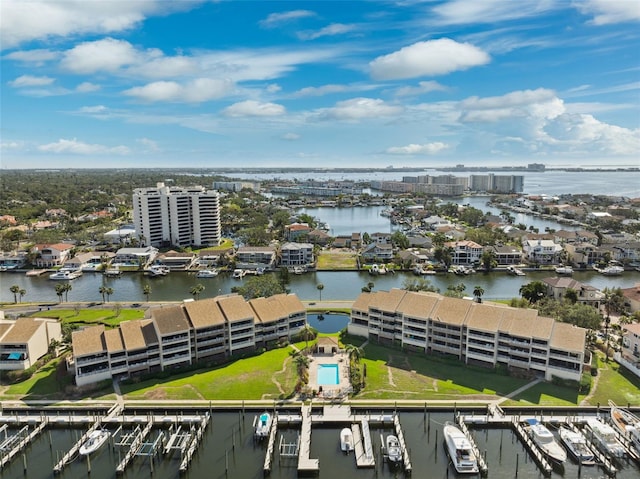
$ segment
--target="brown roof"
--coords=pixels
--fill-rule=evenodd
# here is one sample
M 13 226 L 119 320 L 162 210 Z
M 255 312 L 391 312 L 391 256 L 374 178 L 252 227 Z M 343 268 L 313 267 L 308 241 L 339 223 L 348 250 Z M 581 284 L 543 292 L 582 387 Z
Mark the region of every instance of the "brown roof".
M 198 329 L 225 324 L 225 319 L 215 299 L 210 298 L 202 300 L 184 303 L 184 306 L 188 317 L 195 330 Z
M 501 322 L 506 308 L 490 304 L 482 303 L 480 304 L 474 302 L 470 311 L 467 323 L 467 327 L 471 329 L 490 332 L 494 333 L 498 331 Z
M 34 318 L 23 317 L 16 320 L 9 331 L 5 335 L 2 339 L 2 343 L 27 343 L 39 328 L 44 325 L 44 320 L 38 320 Z
M 550 342 L 550 347 L 572 351 L 584 351 L 586 344 L 586 329 L 578 327 L 568 323 L 555 322 Z
M 154 344 L 158 344 L 158 337 L 152 321 L 151 319 L 140 320 L 141 326 L 141 330 L 143 335 L 144 341 L 147 346 Z
M 120 329 L 116 328 L 117 329 L 105 330 L 104 335 L 106 346 L 108 352 L 116 352 L 124 350 L 124 345 L 121 334 Z
M 142 320 L 134 320 L 132 321 L 125 321 L 120 324 L 120 328 L 124 346 L 127 351 L 132 351 L 146 348 L 147 345 L 142 334 Z
M 249 304 L 256 314 L 258 320 L 262 323 L 271 323 L 288 317 L 288 313 L 283 306 L 279 299 L 272 296 L 268 298 L 261 297 L 250 300 Z
M 439 295 L 432 293 L 423 292 L 425 293 L 406 294 L 403 298 L 398 307 L 398 311 L 407 316 L 424 319 L 426 320 L 430 317 L 433 310 L 439 299 Z
M 81 330 L 72 332 L 72 345 L 74 357 L 93 354 L 101 353 L 106 351 L 106 347 L 103 334 L 105 329 L 103 325 L 87 327 Z
M 518 318 L 514 318 L 509 329 L 509 334 L 516 336 L 527 338 L 534 338 L 548 340 L 550 339 L 555 322 L 553 318 L 543 317 L 539 317 L 532 319 L 527 318 L 524 314 L 523 317 Z
M 357 311 L 368 312 L 369 308 L 373 301 L 376 295 L 380 294 L 380 292 L 376 292 L 374 293 L 366 293 L 360 294 L 352 304 L 352 311 L 356 310 Z
M 432 319 L 438 321 L 454 325 L 460 325 L 464 324 L 468 313 L 473 303 L 469 300 L 449 297 L 441 297 L 432 314 Z
M 634 323 L 632 324 L 625 325 L 624 324 L 623 329 L 631 333 L 636 334 L 640 334 L 640 323 Z
M 226 296 L 217 298 L 217 300 L 221 310 L 225 317 L 230 323 L 254 318 L 254 311 L 242 297 L 238 295 L 234 295 L 232 296 Z
M 304 305 L 300 300 L 296 294 L 284 294 L 284 293 L 273 296 L 276 298 L 283 304 L 283 306 L 287 311 L 288 315 L 298 314 L 302 313 L 306 313 L 306 309 Z
M 150 313 L 155 323 L 160 336 L 164 336 L 189 331 L 189 324 L 184 310 L 182 305 L 174 305 L 170 306 L 151 309 Z
M 10 329 L 13 324 L 14 323 L 0 323 L 0 340 L 4 334 Z
M 408 291 L 397 289 L 392 289 L 391 291 L 387 292 L 382 291 L 376 292 L 371 303 L 370 302 L 370 307 L 389 312 L 396 312 L 398 306 Z

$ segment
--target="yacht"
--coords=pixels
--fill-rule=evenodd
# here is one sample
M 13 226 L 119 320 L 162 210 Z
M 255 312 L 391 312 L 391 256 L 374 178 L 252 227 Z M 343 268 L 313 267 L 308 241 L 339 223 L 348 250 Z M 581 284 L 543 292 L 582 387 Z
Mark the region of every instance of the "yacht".
M 347 454 L 354 449 L 354 443 L 353 434 L 350 428 L 343 428 L 340 433 L 340 444 L 341 450 Z
M 595 458 L 593 453 L 587 444 L 586 440 L 582 434 L 567 427 L 559 427 L 559 436 L 561 441 L 572 456 L 582 465 L 595 465 Z
M 638 452 L 640 453 L 640 418 L 626 409 L 617 406 L 611 401 L 609 401 L 610 409 L 611 422 L 618 431 L 625 437 L 629 438 L 631 442 Z
M 607 454 L 615 458 L 621 458 L 625 456 L 626 452 L 623 445 L 617 439 L 614 429 L 597 417 L 587 418 L 587 424 L 589 431 L 587 435 L 597 447 Z
M 165 276 L 170 273 L 170 269 L 168 266 L 160 264 L 152 264 L 146 271 L 148 275 L 154 277 L 161 276 Z
M 61 269 L 56 272 L 49 275 L 49 279 L 54 280 L 72 280 L 77 278 L 83 274 L 80 270 Z
M 240 269 L 235 269 L 233 272 L 232 277 L 235 279 L 241 279 L 245 276 L 246 272 L 244 270 Z
M 563 447 L 558 443 L 550 430 L 536 419 L 527 419 L 528 424 L 527 431 L 534 442 L 545 456 L 553 462 L 557 464 L 561 464 L 566 461 L 567 454 Z
M 257 418 L 257 422 L 255 426 L 255 435 L 258 437 L 265 437 L 269 435 L 271 427 L 272 419 L 270 413 L 265 411 Z
M 196 275 L 197 278 L 212 278 L 218 276 L 218 271 L 214 269 L 205 269 L 197 272 Z
M 561 275 L 571 275 L 575 272 L 571 266 L 566 266 L 560 265 L 555 268 L 555 270 L 556 274 Z
M 469 440 L 461 430 L 452 423 L 447 422 L 444 427 L 443 432 L 448 453 L 457 473 L 462 473 L 477 474 L 479 471 L 477 460 L 471 444 Z
M 395 435 L 389 434 L 386 439 L 386 451 L 389 462 L 396 464 L 402 461 L 403 458 L 402 451 L 398 438 Z
M 98 450 L 101 446 L 105 444 L 110 434 L 108 431 L 98 429 L 93 431 L 89 434 L 88 439 L 80 446 L 79 451 L 79 455 L 88 455 Z
M 520 269 L 512 265 L 511 265 L 507 267 L 507 272 L 510 274 L 518 276 L 525 276 L 525 273 Z
M 620 275 L 624 272 L 624 268 L 622 266 L 616 265 L 609 265 L 604 268 L 597 270 L 602 274 L 608 276 L 616 276 Z

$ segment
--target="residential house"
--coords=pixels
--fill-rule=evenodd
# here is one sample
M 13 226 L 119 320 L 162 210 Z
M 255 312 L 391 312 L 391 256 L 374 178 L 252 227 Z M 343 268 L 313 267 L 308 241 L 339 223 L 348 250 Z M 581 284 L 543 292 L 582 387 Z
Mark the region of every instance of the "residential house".
M 236 252 L 236 267 L 241 269 L 254 270 L 261 268 L 270 270 L 275 268 L 277 251 L 275 246 L 264 246 L 260 247 L 256 246 L 245 246 L 239 248 Z
M 631 372 L 640 378 L 640 323 L 635 323 L 623 326 L 622 345 L 621 351 L 614 355 L 615 360 L 627 368 Z
M 38 244 L 33 247 L 33 249 L 38 255 L 35 261 L 35 265 L 38 267 L 54 267 L 63 265 L 67 259 L 71 257 L 73 245 L 64 243 L 59 243 L 55 244 Z
M 88 252 L 80 253 L 64 262 L 64 267 L 72 269 L 79 269 L 78 270 L 83 268 L 95 257 L 94 253 Z
M 523 259 L 522 250 L 512 245 L 496 245 L 488 247 L 488 250 L 493 252 L 496 261 L 499 266 L 512 265 L 517 265 L 521 264 Z
M 377 232 L 370 235 L 372 242 L 379 244 L 390 244 L 391 242 L 391 233 Z
M 361 254 L 362 257 L 365 262 L 390 261 L 393 257 L 393 248 L 391 244 L 379 244 L 374 242 L 366 246 L 363 250 Z
M 552 240 L 548 239 L 523 239 L 523 254 L 528 262 L 547 265 L 552 264 L 558 264 L 562 250 L 561 246 L 557 244 Z
M 227 248 L 223 249 L 204 249 L 199 251 L 197 261 L 200 266 L 211 267 L 215 267 L 221 262 L 221 258 L 226 257 L 228 258 L 234 255 L 235 253 L 233 248 Z
M 285 238 L 289 241 L 296 241 L 300 238 L 305 238 L 313 230 L 308 224 L 304 223 L 293 223 L 285 226 Z
M 634 287 L 621 289 L 621 291 L 624 297 L 624 301 L 625 305 L 631 312 L 635 312 L 640 311 L 640 283 L 636 283 Z
M 280 249 L 280 261 L 279 265 L 284 267 L 297 266 L 306 266 L 314 264 L 315 260 L 314 253 L 314 246 L 310 243 L 284 243 Z
M 350 248 L 351 246 L 351 236 L 342 235 L 338 235 L 334 240 L 333 243 L 333 247 L 336 248 Z
M 167 266 L 172 270 L 185 270 L 190 269 L 196 260 L 196 254 L 189 252 L 179 252 L 172 250 L 168 251 L 168 252 L 160 254 L 156 257 L 157 261 L 158 261 Z
M 104 241 L 111 244 L 126 244 L 131 243 L 132 240 L 137 237 L 137 233 L 134 225 L 123 225 L 119 227 L 108 232 L 103 234 Z
M 594 287 L 580 282 L 568 277 L 549 277 L 542 280 L 545 284 L 547 288 L 547 296 L 557 300 L 562 300 L 565 296 L 568 289 L 576 291 L 578 302 L 584 304 L 592 306 L 598 310 L 605 296 L 601 291 Z
M 479 303 L 466 299 L 451 298 L 432 293 L 418 293 L 395 289 L 361 294 L 353 304 L 348 330 L 350 334 L 366 337 L 371 341 L 393 344 L 403 348 L 426 354 L 435 353 L 451 355 L 466 363 L 494 367 L 501 365 L 518 372 L 551 380 L 555 377 L 576 381 L 580 380 L 584 365 L 584 353 L 586 345 L 586 330 L 566 323 L 555 322 L 552 318 L 540 317 L 535 309 L 512 308 L 504 305 L 488 303 Z
M 459 265 L 472 265 L 480 262 L 484 249 L 481 245 L 473 241 L 465 240 L 464 241 L 448 242 L 443 245 L 452 249 L 452 264 Z
M 321 246 L 325 246 L 331 242 L 333 238 L 326 232 L 322 230 L 315 229 L 308 233 L 307 237 L 309 242 L 315 245 L 316 244 Z
M 361 247 L 362 243 L 362 237 L 361 233 L 357 232 L 353 232 L 351 235 L 351 242 L 350 247 L 353 249 L 358 249 Z
M 0 268 L 9 270 L 14 269 L 21 268 L 26 265 L 28 260 L 26 252 L 22 251 L 14 251 L 10 252 L 0 252 Z
M 578 243 L 568 243 L 563 246 L 565 250 L 568 258 L 568 262 L 580 268 L 588 268 L 595 264 L 604 260 L 605 256 L 605 251 L 589 242 L 580 242 Z
M 32 366 L 43 356 L 48 353 L 52 340 L 62 341 L 61 325 L 58 320 L 47 318 L 21 317 L 15 320 L 4 319 L 4 313 L 0 312 L 0 370 L 24 370 Z
M 153 262 L 158 254 L 158 249 L 151 246 L 145 246 L 147 247 L 133 248 L 122 248 L 117 251 L 112 263 L 113 265 L 124 266 L 132 266 L 143 267 Z

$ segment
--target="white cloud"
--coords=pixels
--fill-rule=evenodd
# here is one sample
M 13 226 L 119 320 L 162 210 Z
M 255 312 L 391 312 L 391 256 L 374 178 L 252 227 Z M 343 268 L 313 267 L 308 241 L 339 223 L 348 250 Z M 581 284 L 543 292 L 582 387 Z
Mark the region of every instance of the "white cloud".
M 390 54 L 378 57 L 369 64 L 372 77 L 381 80 L 415 78 L 413 77 L 442 75 L 476 66 L 483 65 L 490 62 L 489 55 L 477 47 L 468 43 L 460 43 L 447 38 L 415 43 Z
M 133 64 L 142 60 L 140 53 L 127 41 L 110 38 L 106 38 L 92 42 L 84 42 L 65 52 L 64 57 L 61 62 L 61 67 L 68 71 L 79 74 L 86 74 L 100 71 L 115 72 L 124 66 Z
M 183 84 L 173 81 L 161 81 L 155 82 L 139 87 L 135 87 L 125 91 L 124 94 L 147 102 L 176 102 L 199 103 L 224 97 L 232 93 L 235 88 L 235 84 L 228 80 L 222 80 L 206 78 L 198 78 Z
M 91 113 L 89 114 L 101 113 L 105 112 L 109 109 L 106 106 L 102 105 L 98 105 L 94 106 L 88 106 L 82 107 L 77 111 L 80 113 Z
M 259 22 L 262 27 L 267 28 L 273 28 L 282 24 L 286 23 L 303 18 L 312 17 L 316 15 L 314 12 L 307 10 L 294 10 L 286 12 L 278 13 L 274 13 L 270 14 L 267 18 Z
M 9 150 L 20 150 L 24 147 L 24 143 L 20 141 L 3 141 L 5 142 L 0 142 L 0 149 Z
M 151 152 L 158 152 L 162 150 L 158 147 L 158 146 L 156 141 L 146 138 L 140 138 L 136 140 L 136 141 L 145 147 L 146 151 Z
M 407 86 L 399 88 L 395 91 L 395 96 L 415 96 L 427 93 L 434 91 L 446 91 L 448 88 L 441 84 L 435 81 L 423 81 L 419 82 L 418 86 Z
M 351 120 L 358 120 L 372 118 L 388 117 L 400 114 L 403 110 L 401 106 L 390 105 L 379 99 L 365 98 L 361 97 L 339 102 L 334 107 L 322 111 L 320 117 L 328 119 Z
M 114 147 L 108 147 L 104 145 L 96 144 L 89 144 L 81 142 L 74 138 L 70 140 L 65 139 L 61 139 L 56 142 L 38 146 L 38 150 L 45 152 L 58 153 L 70 153 L 83 155 L 100 154 L 112 154 L 125 155 L 130 153 L 130 149 L 128 147 L 121 145 Z
M 19 88 L 39 86 L 44 86 L 51 85 L 56 79 L 44 76 L 41 77 L 29 75 L 22 75 L 14 80 L 7 83 L 14 88 Z
M 563 101 L 556 97 L 555 93 L 551 90 L 541 88 L 534 90 L 515 91 L 502 96 L 482 98 L 476 97 L 471 97 L 460 102 L 459 106 L 462 111 L 460 119 L 464 122 L 493 122 L 513 117 L 528 117 L 532 115 L 537 117 L 552 118 L 565 112 Z
M 6 55 L 4 58 L 22 62 L 25 63 L 32 63 L 36 65 L 41 65 L 48 61 L 55 60 L 60 57 L 60 52 L 53 51 L 48 49 L 36 49 L 32 50 L 16 51 Z
M 347 86 L 343 85 L 333 84 L 329 84 L 318 87 L 306 87 L 294 92 L 292 96 L 295 97 L 322 96 L 327 94 L 338 93 L 348 91 Z
M 300 135 L 295 133 L 289 132 L 290 133 L 285 133 L 281 138 L 288 141 L 294 141 L 300 139 L 301 137 Z
M 351 32 L 355 29 L 355 25 L 342 24 L 338 23 L 334 23 L 327 26 L 319 30 L 315 31 L 310 31 L 298 32 L 297 36 L 302 40 L 312 40 L 323 37 L 328 36 L 332 36 L 339 35 Z
M 592 23 L 596 25 L 603 25 L 627 22 L 635 22 L 640 21 L 640 7 L 637 0 L 585 0 L 575 4 L 580 12 L 586 15 L 593 15 Z
M 411 144 L 399 147 L 391 147 L 386 150 L 386 153 L 401 155 L 432 155 L 444 150 L 450 148 L 450 145 L 440 142 L 431 142 L 433 143 L 421 144 Z
M 263 103 L 251 100 L 239 102 L 227 107 L 224 111 L 224 115 L 232 117 L 249 117 L 251 116 L 256 117 L 277 116 L 282 115 L 286 112 L 285 108 L 281 105 L 273 103 Z
M 90 82 L 83 82 L 76 86 L 76 91 L 82 93 L 87 93 L 97 91 L 101 89 L 102 88 L 98 85 Z
M 92 33 L 106 34 L 131 29 L 149 16 L 171 11 L 190 9 L 198 3 L 194 1 L 186 2 L 170 2 L 159 0 L 135 1 L 98 1 L 76 0 L 53 1 L 49 0 L 1 0 L 0 5 L 0 15 L 3 19 L 0 31 L 0 43 L 3 49 L 13 48 L 22 43 L 35 40 L 46 40 L 53 37 L 65 37 L 73 35 Z
M 551 9 L 555 8 L 556 4 L 553 0 L 546 0 L 530 2 L 507 0 L 453 0 L 449 2 L 437 5 L 432 9 L 437 18 L 438 23 L 443 24 L 493 23 L 521 18 L 536 16 L 540 15 Z

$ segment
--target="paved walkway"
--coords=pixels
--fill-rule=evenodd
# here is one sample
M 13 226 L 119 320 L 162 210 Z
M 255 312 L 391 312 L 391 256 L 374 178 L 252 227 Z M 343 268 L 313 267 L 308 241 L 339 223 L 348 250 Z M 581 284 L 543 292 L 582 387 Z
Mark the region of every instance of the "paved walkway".
M 513 391 L 505 396 L 499 398 L 493 401 L 490 401 L 489 404 L 493 406 L 497 406 L 506 401 L 516 396 L 522 392 L 544 381 L 540 378 L 539 378 L 532 381 Z

